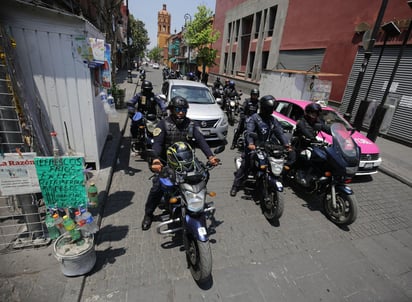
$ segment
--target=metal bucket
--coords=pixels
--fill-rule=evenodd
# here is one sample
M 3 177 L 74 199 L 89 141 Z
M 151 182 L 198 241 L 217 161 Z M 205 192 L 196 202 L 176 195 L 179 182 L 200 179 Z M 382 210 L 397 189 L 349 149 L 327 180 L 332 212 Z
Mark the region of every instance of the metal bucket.
M 54 246 L 54 253 L 56 258 L 59 262 L 62 273 L 66 276 L 76 276 L 83 275 L 89 272 L 94 266 L 96 262 L 96 255 L 94 247 L 94 240 L 93 235 L 83 238 L 84 242 L 82 245 L 77 245 L 74 243 L 69 243 L 71 237 L 67 234 L 63 234 L 55 241 Z

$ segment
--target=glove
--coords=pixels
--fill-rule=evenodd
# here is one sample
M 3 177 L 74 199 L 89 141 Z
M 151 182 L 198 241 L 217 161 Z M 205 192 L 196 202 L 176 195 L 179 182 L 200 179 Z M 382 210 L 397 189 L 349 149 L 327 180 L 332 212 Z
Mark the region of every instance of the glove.
M 210 156 L 208 159 L 212 166 L 217 166 L 219 164 L 220 160 L 220 159 L 214 156 Z
M 254 149 L 255 151 L 256 147 L 254 144 L 249 144 L 248 147 L 248 149 L 253 151 Z
M 160 173 L 162 169 L 163 166 L 160 160 L 158 159 L 154 159 L 152 162 L 151 168 L 152 172 L 156 173 Z

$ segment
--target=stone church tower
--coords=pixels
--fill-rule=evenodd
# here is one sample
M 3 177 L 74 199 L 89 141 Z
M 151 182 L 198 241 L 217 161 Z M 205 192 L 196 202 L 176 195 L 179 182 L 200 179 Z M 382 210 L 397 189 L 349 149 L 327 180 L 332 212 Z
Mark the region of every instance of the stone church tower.
M 157 42 L 157 46 L 161 48 L 163 48 L 167 47 L 167 41 L 170 36 L 171 17 L 169 13 L 166 9 L 166 4 L 163 4 L 163 9 L 158 12 L 158 23 Z

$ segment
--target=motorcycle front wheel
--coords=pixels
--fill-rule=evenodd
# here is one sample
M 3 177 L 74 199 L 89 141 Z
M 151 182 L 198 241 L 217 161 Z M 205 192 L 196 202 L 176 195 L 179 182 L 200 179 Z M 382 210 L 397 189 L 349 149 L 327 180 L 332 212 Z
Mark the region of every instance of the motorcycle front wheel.
M 211 275 L 212 267 L 212 257 L 210 245 L 209 241 L 204 242 L 200 241 L 193 237 L 189 235 L 188 242 L 188 249 L 186 253 L 191 273 L 195 281 L 199 283 L 202 283 L 210 279 Z
M 337 225 L 350 225 L 356 220 L 358 212 L 358 208 L 357 201 L 354 195 L 347 195 L 341 192 L 336 192 L 336 208 L 333 208 L 331 195 L 329 194 L 326 195 L 324 201 L 324 210 L 327 218 Z
M 234 124 L 234 116 L 230 108 L 229 108 L 227 112 L 229 125 L 233 126 Z
M 261 188 L 260 204 L 264 215 L 268 221 L 277 220 L 283 215 L 284 207 L 284 200 L 282 192 L 280 192 L 271 188 L 266 181 L 263 181 Z

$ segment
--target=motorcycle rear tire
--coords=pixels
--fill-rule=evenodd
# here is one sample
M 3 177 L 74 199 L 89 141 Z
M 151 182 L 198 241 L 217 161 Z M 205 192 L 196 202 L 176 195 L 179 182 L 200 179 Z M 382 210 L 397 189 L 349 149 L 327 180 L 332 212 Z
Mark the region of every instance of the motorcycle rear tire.
M 346 226 L 352 224 L 356 220 L 358 213 L 358 206 L 357 201 L 354 195 L 347 195 L 341 192 L 336 192 L 336 198 L 337 208 L 335 209 L 332 208 L 332 200 L 329 194 L 325 196 L 323 205 L 325 214 L 327 218 L 337 225 L 342 226 Z
M 212 257 L 210 243 L 209 241 L 203 242 L 191 236 L 188 239 L 188 245 L 189 247 L 186 253 L 191 273 L 194 279 L 198 283 L 203 283 L 207 281 L 211 278 L 212 264 Z
M 284 207 L 284 197 L 282 193 L 276 190 L 274 190 L 264 182 L 261 193 L 260 204 L 264 215 L 267 220 L 272 221 L 277 220 L 283 215 Z

